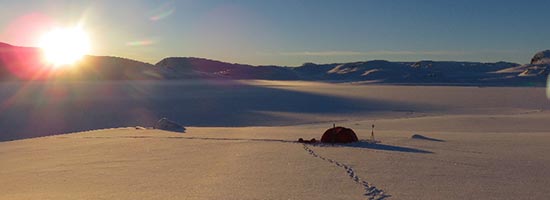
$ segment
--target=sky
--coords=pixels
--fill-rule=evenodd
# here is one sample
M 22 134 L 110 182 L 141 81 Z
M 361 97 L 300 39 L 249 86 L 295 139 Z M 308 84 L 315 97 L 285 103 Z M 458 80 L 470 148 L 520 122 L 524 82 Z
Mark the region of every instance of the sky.
M 381 59 L 393 61 L 443 60 L 492 62 L 501 61 L 528 63 L 536 52 L 550 48 L 550 28 L 548 24 L 550 0 L 538 0 L 508 1 L 504 0 L 467 0 L 455 1 L 433 0 L 219 0 L 99 0 L 92 1 L 72 0 L 45 0 L 41 1 L 27 0 L 0 0 L 0 41 L 19 46 L 36 46 L 39 36 L 53 27 L 68 27 L 81 24 L 92 40 L 92 54 L 125 57 L 155 64 L 163 58 L 173 56 L 206 58 L 244 64 L 298 66 L 305 62 L 324 63 L 348 62 Z

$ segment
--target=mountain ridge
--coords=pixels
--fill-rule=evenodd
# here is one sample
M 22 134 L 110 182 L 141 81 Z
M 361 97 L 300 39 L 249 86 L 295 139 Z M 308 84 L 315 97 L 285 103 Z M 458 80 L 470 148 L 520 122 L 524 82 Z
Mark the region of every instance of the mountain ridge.
M 107 56 L 86 56 L 72 68 L 61 70 L 54 70 L 40 62 L 41 51 L 36 48 L 12 46 L 6 43 L 0 43 L 0 80 L 47 80 L 51 79 L 72 80 L 165 80 L 204 79 L 251 79 L 284 80 L 324 81 L 333 82 L 357 82 L 387 84 L 407 84 L 482 85 L 525 86 L 545 86 L 550 67 L 550 51 L 541 51 L 533 57 L 530 64 L 522 65 L 515 63 L 501 61 L 497 62 L 441 61 L 423 60 L 415 62 L 399 62 L 383 60 L 358 61 L 354 62 L 325 64 L 305 63 L 300 66 L 293 67 L 270 65 L 253 65 L 225 62 L 206 58 L 186 57 L 167 57 L 154 64 L 148 63 L 126 58 Z

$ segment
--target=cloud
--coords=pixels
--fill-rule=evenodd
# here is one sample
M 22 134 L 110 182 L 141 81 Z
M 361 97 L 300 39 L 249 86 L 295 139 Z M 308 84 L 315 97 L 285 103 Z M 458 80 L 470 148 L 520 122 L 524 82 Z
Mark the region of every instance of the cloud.
M 364 55 L 365 52 L 349 51 L 319 51 L 313 52 L 309 51 L 306 51 L 302 52 L 281 52 L 278 54 L 285 56 L 347 56 L 360 55 Z
M 277 54 L 284 56 L 374 56 L 395 55 L 462 55 L 471 54 L 474 52 L 458 51 L 305 51 L 301 52 L 281 52 Z

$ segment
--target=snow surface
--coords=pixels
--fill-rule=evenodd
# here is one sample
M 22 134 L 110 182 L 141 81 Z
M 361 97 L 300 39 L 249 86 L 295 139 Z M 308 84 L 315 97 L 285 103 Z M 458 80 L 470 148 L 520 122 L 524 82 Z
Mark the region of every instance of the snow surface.
M 65 115 L 66 124 L 77 126 L 86 125 L 88 129 L 128 126 L 132 127 L 106 129 L 0 142 L 0 199 L 320 199 L 365 199 L 372 198 L 399 199 L 548 199 L 547 187 L 550 183 L 550 127 L 546 124 L 550 119 L 549 104 L 544 88 L 462 87 L 424 86 L 373 86 L 303 82 L 263 81 L 243 81 L 239 82 L 186 82 L 155 84 L 130 82 L 102 83 L 80 83 L 66 87 L 26 85 L 32 91 L 41 91 L 45 88 L 77 88 L 82 94 L 107 88 L 119 95 L 97 95 L 89 99 L 67 96 L 48 101 L 50 93 L 31 93 L 17 92 L 11 107 L 1 107 L 4 112 L 0 117 L 2 134 L 23 129 L 39 132 L 48 130 L 46 125 L 40 129 L 28 129 L 24 124 L 41 124 Z M 353 128 L 362 141 L 344 146 L 306 145 L 294 142 L 299 138 L 320 138 L 322 133 L 334 124 Z M 148 127 L 148 116 L 165 115 L 164 111 L 154 110 L 163 107 L 182 114 L 167 117 L 179 121 L 202 122 L 204 126 L 187 126 L 186 134 L 156 130 L 145 130 L 137 125 Z M 186 99 L 186 94 L 202 100 L 209 99 L 207 104 L 197 104 L 202 108 L 213 106 L 220 111 L 197 116 L 199 109 L 193 110 L 197 105 Z M 372 122 L 376 125 L 375 136 L 382 144 L 368 144 Z M 78 114 L 76 105 L 88 106 L 86 115 Z M 38 105 L 48 105 L 43 112 L 19 113 L 42 107 Z M 226 120 L 226 126 L 211 127 L 218 120 Z M 108 124 L 89 116 L 102 116 L 110 120 Z M 2 88 L 0 95 L 13 94 L 6 88 Z M 412 139 L 415 133 L 430 139 Z M 181 93 L 164 93 L 159 91 L 186 91 Z M 47 99 L 38 103 L 30 97 Z M 100 107 L 119 108 L 111 112 Z M 23 137 L 44 135 L 34 132 Z M 64 112 L 55 112 L 55 108 L 65 108 Z M 13 125 L 11 120 L 23 120 Z M 127 112 L 138 108 L 141 112 Z

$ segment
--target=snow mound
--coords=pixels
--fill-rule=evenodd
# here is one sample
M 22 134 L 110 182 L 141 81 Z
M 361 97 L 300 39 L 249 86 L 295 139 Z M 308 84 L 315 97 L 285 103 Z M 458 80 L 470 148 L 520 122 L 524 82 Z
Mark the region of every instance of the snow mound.
M 431 141 L 444 142 L 445 140 L 438 139 L 424 136 L 419 134 L 415 134 L 411 136 L 411 139 L 426 140 Z

